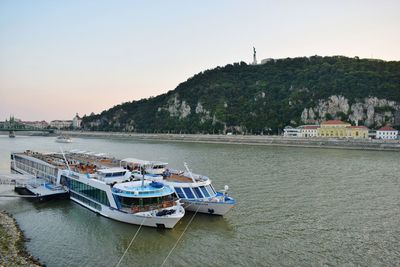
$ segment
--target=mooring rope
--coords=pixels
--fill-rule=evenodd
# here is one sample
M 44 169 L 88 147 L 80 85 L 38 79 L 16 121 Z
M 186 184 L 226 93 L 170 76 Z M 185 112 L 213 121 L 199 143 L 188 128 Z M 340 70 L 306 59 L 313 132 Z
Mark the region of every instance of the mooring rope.
M 172 253 L 175 248 L 176 248 L 178 243 L 179 243 L 180 239 L 181 239 L 191 223 L 196 215 L 200 207 L 201 206 L 199 206 L 194 214 L 185 228 L 184 231 L 183 231 L 178 239 L 175 244 L 170 251 L 164 260 L 161 266 L 162 267 L 163 267 L 169 257 Z
M 120 267 L 119 266 L 123 259 L 125 255 L 129 249 L 139 232 L 146 218 L 147 217 L 145 217 L 139 227 L 132 239 L 130 243 L 126 249 L 124 253 L 121 257 L 116 266 L 116 267 Z

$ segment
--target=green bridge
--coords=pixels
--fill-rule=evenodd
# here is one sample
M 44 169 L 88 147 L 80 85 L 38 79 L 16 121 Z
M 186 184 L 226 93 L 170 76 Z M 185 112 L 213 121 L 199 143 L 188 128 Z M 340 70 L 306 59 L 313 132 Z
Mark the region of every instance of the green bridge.
M 9 132 L 9 136 L 11 137 L 15 137 L 15 132 L 20 131 L 28 131 L 41 132 L 54 133 L 54 129 L 44 129 L 30 125 L 25 124 L 22 122 L 16 120 L 12 117 L 10 117 L 10 119 L 3 122 L 0 122 L 0 131 L 5 131 Z

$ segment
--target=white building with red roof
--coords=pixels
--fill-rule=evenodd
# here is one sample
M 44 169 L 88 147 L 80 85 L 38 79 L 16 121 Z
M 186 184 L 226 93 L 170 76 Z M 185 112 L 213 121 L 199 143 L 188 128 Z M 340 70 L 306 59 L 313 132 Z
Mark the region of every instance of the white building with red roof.
M 377 139 L 381 139 L 390 140 L 397 139 L 397 138 L 399 131 L 388 125 L 385 126 L 381 128 L 376 131 L 376 137 Z
M 286 126 L 284 129 L 284 133 L 283 136 L 288 137 L 316 137 L 317 135 L 317 129 L 321 126 L 317 125 L 303 125 L 296 128 L 290 126 Z
M 321 126 L 317 125 L 304 125 L 299 127 L 300 129 L 300 136 L 303 137 L 317 137 L 317 129 Z

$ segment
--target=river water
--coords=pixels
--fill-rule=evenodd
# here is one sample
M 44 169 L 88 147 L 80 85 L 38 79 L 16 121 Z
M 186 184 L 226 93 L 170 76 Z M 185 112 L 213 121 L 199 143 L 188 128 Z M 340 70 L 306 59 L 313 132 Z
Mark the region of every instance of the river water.
M 187 162 L 193 171 L 211 177 L 216 189 L 222 189 L 226 183 L 230 186 L 229 194 L 239 202 L 225 217 L 220 217 L 197 214 L 164 266 L 318 266 L 325 265 L 400 266 L 400 152 L 361 151 L 239 145 L 157 142 L 93 138 L 75 138 L 73 144 L 62 144 L 63 150 L 76 149 L 107 153 L 118 158 L 133 157 L 170 162 L 171 167 L 183 169 L 183 162 Z M 48 266 L 115 266 L 128 246 L 138 227 L 104 218 L 69 200 L 40 203 L 32 203 L 24 199 L 0 198 L 0 209 L 5 209 L 13 214 L 29 239 L 27 250 Z M 123 259 L 120 266 L 160 266 L 194 215 L 188 212 L 173 230 L 161 230 L 143 227 Z M 60 144 L 52 137 L 21 137 L 11 139 L 6 136 L 0 136 L 0 173 L 9 171 L 9 152 L 29 149 L 41 151 L 60 151 Z M 4 192 L 13 189 L 2 185 L 0 191 Z

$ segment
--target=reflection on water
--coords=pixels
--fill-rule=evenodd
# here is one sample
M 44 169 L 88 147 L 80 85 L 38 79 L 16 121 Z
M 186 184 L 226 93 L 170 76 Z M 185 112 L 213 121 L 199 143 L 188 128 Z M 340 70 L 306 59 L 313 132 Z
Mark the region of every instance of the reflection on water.
M 166 266 L 209 266 L 213 265 L 276 266 L 345 265 L 392 266 L 400 264 L 400 208 L 399 156 L 397 152 L 383 152 L 230 145 L 151 142 L 89 138 L 85 139 L 75 138 L 73 144 L 62 144 L 63 150 L 78 149 L 99 152 L 105 152 L 120 158 L 133 157 L 166 161 L 174 168 L 183 168 L 183 162 L 188 162 L 192 171 L 210 176 L 216 189 L 222 189 L 225 184 L 229 185 L 231 195 L 237 199 L 238 205 L 224 217 L 197 214 L 192 223 L 167 262 Z M 115 266 L 137 230 L 138 226 L 121 223 L 99 216 L 83 207 L 67 200 L 41 203 L 34 203 L 21 199 L 0 198 L 0 208 L 12 212 L 31 241 L 27 245 L 29 250 L 49 266 Z M 185 228 L 193 214 L 189 212 L 173 230 L 161 230 L 143 227 L 122 262 L 124 266 L 152 266 L 161 264 Z M 9 171 L 9 152 L 30 149 L 44 151 L 60 151 L 60 144 L 50 137 L 20 137 L 13 139 L 0 135 L 0 172 Z M 0 191 L 10 190 L 0 185 Z

